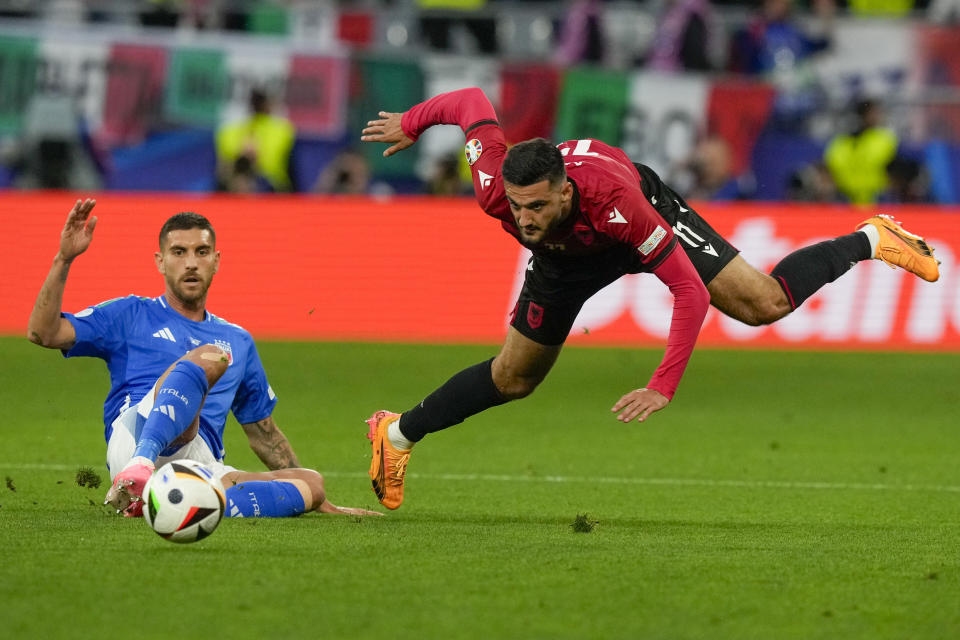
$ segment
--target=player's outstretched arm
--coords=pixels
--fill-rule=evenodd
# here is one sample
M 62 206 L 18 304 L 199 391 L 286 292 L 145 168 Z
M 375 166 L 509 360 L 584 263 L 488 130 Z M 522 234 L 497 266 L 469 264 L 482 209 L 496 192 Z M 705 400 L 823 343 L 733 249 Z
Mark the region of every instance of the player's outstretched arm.
M 250 446 L 262 462 L 270 469 L 274 470 L 301 467 L 298 459 L 285 435 L 275 423 L 271 416 L 258 421 L 241 425 L 248 438 Z
M 375 142 L 391 144 L 383 153 L 383 157 L 388 157 L 413 145 L 415 141 L 406 135 L 401 126 L 402 113 L 396 113 L 381 111 L 377 120 L 368 121 L 367 126 L 362 131 L 361 140 L 365 142 Z
M 59 250 L 38 295 L 28 321 L 27 336 L 30 341 L 43 347 L 65 349 L 70 348 L 76 339 L 72 323 L 61 317 L 62 302 L 66 281 L 72 261 L 86 250 L 90 245 L 98 218 L 89 216 L 97 202 L 92 199 L 76 200 L 68 216 L 61 234 Z
M 647 386 L 627 393 L 612 408 L 612 412 L 618 412 L 617 420 L 627 423 L 635 419 L 642 422 L 653 412 L 661 410 L 670 402 L 683 374 L 692 353 L 709 305 L 709 293 L 683 250 L 674 246 L 653 272 L 670 290 L 674 298 L 673 314 L 664 357 Z

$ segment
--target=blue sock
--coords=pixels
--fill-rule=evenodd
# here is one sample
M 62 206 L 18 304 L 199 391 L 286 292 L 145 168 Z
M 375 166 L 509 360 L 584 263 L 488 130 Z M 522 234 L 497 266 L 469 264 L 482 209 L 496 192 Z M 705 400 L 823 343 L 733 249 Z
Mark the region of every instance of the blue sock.
M 302 495 L 294 484 L 280 480 L 258 481 L 243 482 L 227 489 L 225 493 L 227 499 L 226 516 L 231 517 L 290 517 L 302 514 L 306 509 Z
M 204 369 L 193 362 L 180 360 L 166 378 L 157 393 L 153 408 L 143 427 L 139 436 L 134 456 L 141 456 L 154 461 L 179 436 L 187 430 L 198 414 L 209 386 Z

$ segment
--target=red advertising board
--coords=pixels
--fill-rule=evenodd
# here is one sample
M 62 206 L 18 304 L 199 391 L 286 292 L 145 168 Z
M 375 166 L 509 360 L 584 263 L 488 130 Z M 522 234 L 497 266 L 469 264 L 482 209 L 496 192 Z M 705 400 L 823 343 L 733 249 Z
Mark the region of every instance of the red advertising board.
M 212 312 L 248 328 L 257 338 L 435 342 L 500 342 L 527 264 L 525 251 L 469 199 L 405 198 L 238 197 L 103 193 L 98 196 L 98 223 L 92 248 L 72 265 L 63 308 L 75 312 L 92 303 L 133 293 L 150 296 L 161 294 L 164 285 L 152 262 L 160 225 L 175 212 L 189 210 L 208 216 L 216 227 L 222 262 L 207 304 Z M 794 314 L 769 327 L 749 328 L 711 309 L 700 338 L 700 345 L 793 348 L 912 349 L 960 351 L 960 266 L 960 210 L 910 206 L 891 211 L 909 227 L 927 236 L 942 261 L 940 282 L 930 284 L 876 261 L 861 264 L 811 298 Z M 12 241 L 4 252 L 4 279 L 0 281 L 0 333 L 23 334 L 32 304 L 57 249 L 58 234 L 75 195 L 0 193 L 0 202 Z M 853 208 L 798 205 L 700 203 L 697 208 L 758 268 L 769 271 L 784 254 L 812 242 L 848 232 L 868 214 Z M 570 343 L 604 345 L 662 345 L 669 326 L 671 299 L 668 290 L 652 275 L 627 276 L 598 293 L 585 307 L 574 328 Z

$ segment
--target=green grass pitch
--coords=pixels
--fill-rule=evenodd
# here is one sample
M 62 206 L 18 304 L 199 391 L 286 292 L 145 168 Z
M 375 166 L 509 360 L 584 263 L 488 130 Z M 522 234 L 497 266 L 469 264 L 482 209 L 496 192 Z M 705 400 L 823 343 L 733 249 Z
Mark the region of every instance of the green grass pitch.
M 192 545 L 173 545 L 154 535 L 141 520 L 122 520 L 101 505 L 106 481 L 100 414 L 108 376 L 99 360 L 67 360 L 17 338 L 0 339 L 0 386 L 4 416 L 0 454 L 0 636 L 6 638 L 158 637 L 309 638 L 475 638 L 852 639 L 960 637 L 960 496 L 958 420 L 960 356 L 947 354 L 697 351 L 673 405 L 643 424 L 621 425 L 608 411 L 620 394 L 644 382 L 661 355 L 655 350 L 569 348 L 534 396 L 487 412 L 423 442 L 410 462 L 405 506 L 377 520 L 313 515 L 287 520 L 225 520 L 213 537 Z M 406 409 L 460 368 L 492 355 L 494 347 L 336 344 L 261 343 L 261 354 L 280 402 L 274 415 L 305 464 L 325 472 L 330 498 L 342 505 L 377 507 L 366 477 L 369 452 L 362 420 L 377 408 Z M 228 463 L 259 469 L 239 428 L 228 425 Z M 105 479 L 98 489 L 77 486 L 76 472 L 90 466 Z M 572 524 L 583 515 L 596 526 L 579 533 Z

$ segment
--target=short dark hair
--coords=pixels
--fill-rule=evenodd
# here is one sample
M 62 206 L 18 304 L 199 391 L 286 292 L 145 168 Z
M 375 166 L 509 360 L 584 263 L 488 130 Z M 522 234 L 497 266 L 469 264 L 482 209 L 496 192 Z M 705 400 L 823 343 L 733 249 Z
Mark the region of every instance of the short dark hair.
M 188 230 L 197 228 L 209 231 L 213 245 L 216 245 L 216 234 L 209 220 L 202 215 L 192 212 L 180 212 L 169 218 L 162 226 L 159 235 L 159 244 L 162 249 L 165 238 L 169 232 L 177 230 Z
M 501 174 L 504 181 L 519 186 L 528 186 L 547 179 L 553 187 L 566 180 L 566 173 L 562 154 L 556 146 L 544 138 L 535 138 L 514 145 L 508 152 L 501 168 Z

